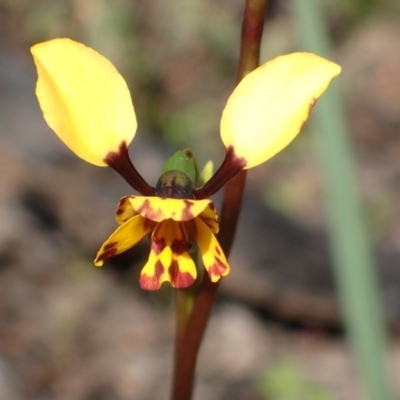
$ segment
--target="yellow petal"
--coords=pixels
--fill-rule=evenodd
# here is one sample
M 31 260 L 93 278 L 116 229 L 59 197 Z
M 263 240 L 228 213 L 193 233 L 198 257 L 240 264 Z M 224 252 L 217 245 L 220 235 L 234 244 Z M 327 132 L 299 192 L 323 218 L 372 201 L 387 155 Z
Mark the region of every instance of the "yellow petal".
M 212 282 L 215 282 L 219 280 L 221 276 L 226 276 L 229 272 L 230 268 L 222 249 L 217 240 L 210 230 L 210 229 L 199 217 L 194 220 L 196 228 L 193 234 L 201 254 L 204 265 Z
M 213 203 L 211 203 L 199 214 L 199 218 L 202 219 L 213 233 L 218 233 L 219 229 L 219 219 L 215 209 L 215 207 Z
M 138 196 L 131 196 L 129 199 L 131 205 L 138 214 L 152 221 L 160 222 L 169 219 L 176 221 L 187 221 L 195 218 L 207 208 L 211 204 L 213 204 L 211 200 L 206 199 L 202 200 L 180 199 Z
M 35 45 L 31 49 L 38 72 L 38 78 L 36 93 L 46 121 L 65 144 L 78 156 L 90 163 L 100 166 L 106 166 L 104 160 L 109 152 L 118 152 L 120 145 L 124 142 L 128 145 L 132 140 L 135 134 L 137 126 L 136 119 L 128 87 L 122 77 L 111 63 L 105 58 L 92 49 L 69 39 L 56 39 Z
M 264 162 L 286 147 L 297 135 L 307 119 L 312 107 L 328 86 L 331 81 L 340 73 L 341 69 L 338 65 L 314 54 L 308 53 L 295 53 L 278 57 L 253 71 L 242 80 L 229 98 L 221 119 L 221 138 L 227 148 L 232 147 L 236 157 L 245 159 L 246 165 L 244 169 L 252 168 Z
M 148 233 L 153 229 L 156 224 L 138 215 L 137 215 L 119 226 L 111 235 L 102 246 L 98 252 L 94 262 L 96 266 L 102 266 L 104 260 L 111 258 L 127 250 L 136 244 Z
M 125 196 L 121 198 L 117 207 L 116 215 L 116 219 L 118 224 L 122 224 L 134 216 L 138 214 L 137 213 L 133 208 L 129 200 L 131 196 Z

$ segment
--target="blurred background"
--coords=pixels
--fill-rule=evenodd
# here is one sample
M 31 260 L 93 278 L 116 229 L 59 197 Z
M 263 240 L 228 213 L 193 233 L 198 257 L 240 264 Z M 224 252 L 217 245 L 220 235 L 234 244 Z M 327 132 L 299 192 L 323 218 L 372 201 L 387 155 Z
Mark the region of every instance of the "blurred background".
M 91 262 L 101 244 L 115 228 L 114 212 L 119 198 L 132 190 L 114 171 L 89 165 L 70 153 L 44 123 L 34 92 L 36 74 L 28 48 L 35 43 L 57 37 L 68 37 L 84 42 L 112 60 L 129 84 L 140 127 L 130 150 L 137 169 L 154 186 L 165 159 L 175 151 L 191 146 L 201 165 L 211 159 L 218 166 L 225 152 L 219 137 L 219 120 L 226 101 L 235 84 L 243 0 L 171 0 L 89 0 L 0 0 L 0 400 L 136 400 L 168 399 L 171 374 L 174 319 L 171 289 L 166 288 L 157 293 L 142 293 L 137 286 L 138 275 L 149 253 L 147 240 L 99 269 Z M 322 187 L 312 129 L 308 125 L 298 139 L 283 153 L 249 173 L 243 212 L 231 259 L 232 273 L 222 284 L 220 296 L 201 351 L 195 400 L 251 399 L 364 399 L 349 351 L 344 339 L 327 239 Z M 373 239 L 385 316 L 390 332 L 389 371 L 394 377 L 400 373 L 400 212 L 398 197 L 400 186 L 400 4 L 394 0 L 323 1 L 334 49 L 334 59 L 344 68 L 340 79 L 352 133 L 359 184 L 365 207 L 368 230 Z M 270 1 L 262 47 L 261 62 L 297 49 L 294 7 L 289 0 Z

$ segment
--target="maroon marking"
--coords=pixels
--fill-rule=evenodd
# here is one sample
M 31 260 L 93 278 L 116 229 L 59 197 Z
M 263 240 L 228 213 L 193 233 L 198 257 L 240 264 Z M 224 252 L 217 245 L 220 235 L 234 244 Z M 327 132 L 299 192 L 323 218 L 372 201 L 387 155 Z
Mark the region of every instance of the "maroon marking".
M 155 277 L 156 275 L 159 280 L 161 276 L 164 272 L 164 267 L 162 263 L 158 260 L 157 259 L 155 266 Z
M 300 133 L 302 131 L 307 121 L 307 119 L 305 120 L 303 120 L 300 126 L 299 131 Z
M 160 278 L 164 271 L 164 268 L 162 264 L 158 259 L 155 265 L 155 272 L 153 276 L 149 276 L 145 274 L 142 274 L 139 279 L 139 284 L 142 289 L 147 290 L 158 290 L 160 287 Z
M 168 269 L 169 274 L 171 278 L 171 281 L 174 281 L 176 276 L 179 272 L 179 265 L 176 259 L 172 260 L 171 264 Z
M 154 221 L 159 221 L 160 219 L 164 214 L 161 209 L 154 210 L 151 206 L 150 203 L 149 199 L 146 199 L 142 205 L 136 210 L 138 214 L 144 214 L 147 219 Z
M 219 222 L 217 217 L 217 219 L 211 218 L 201 218 L 201 219 L 207 226 L 210 230 L 210 231 L 214 233 L 218 232 L 219 226 Z M 215 228 L 216 225 L 216 230 Z
M 318 99 L 317 97 L 312 97 L 311 101 L 309 105 L 309 110 L 308 115 L 310 115 L 311 111 L 315 105 L 317 103 Z
M 318 100 L 318 98 L 317 97 L 313 97 L 311 100 L 311 101 L 308 106 L 308 112 L 307 116 L 302 122 L 300 126 L 299 131 L 300 133 L 303 130 L 304 126 L 306 123 L 311 113 L 311 111 L 314 107 Z
M 150 207 L 150 203 L 148 199 L 146 199 L 140 207 L 136 210 L 139 214 L 142 213 L 143 209 L 146 213 Z
M 214 203 L 210 203 L 208 206 L 213 213 L 211 216 L 207 214 L 205 215 L 201 215 L 200 213 L 199 217 L 210 229 L 213 233 L 217 232 L 219 228 L 219 218 L 215 210 L 215 206 Z M 216 230 L 215 228 L 216 225 Z
M 174 240 L 170 247 L 171 247 L 172 252 L 177 255 L 180 255 L 184 253 L 185 252 L 189 252 L 190 248 L 190 246 L 187 239 L 182 239 L 184 240 Z
M 158 290 L 160 287 L 161 286 L 156 276 L 153 276 L 141 275 L 139 279 L 139 286 L 144 290 Z
M 221 259 L 217 257 L 214 259 L 216 259 L 215 263 L 210 267 L 208 272 L 210 276 L 222 276 L 227 269 L 228 269 L 226 265 L 220 260 Z
M 156 226 L 158 224 L 154 221 L 152 221 L 143 217 L 144 219 L 144 230 L 146 230 L 146 231 L 151 229 L 151 228 Z
M 109 152 L 103 160 L 108 166 L 112 168 L 124 178 L 128 184 L 129 184 L 136 190 L 140 193 L 145 196 L 155 196 L 155 191 L 154 187 L 150 186 L 139 173 L 136 169 L 132 163 L 129 156 L 127 143 L 124 140 L 120 145 L 118 152 Z
M 227 150 L 224 160 L 219 168 L 209 181 L 205 183 L 202 187 L 194 190 L 194 195 L 195 199 L 204 199 L 208 198 L 214 194 L 218 191 L 231 179 L 244 168 L 247 164 L 246 159 L 237 157 L 234 152 L 234 149 L 231 145 Z
M 123 213 L 124 211 L 123 207 L 124 207 L 129 198 L 133 197 L 131 196 L 126 196 L 121 198 L 117 207 L 117 209 L 116 214 L 119 215 Z
M 191 286 L 194 282 L 195 280 L 191 274 L 187 272 L 181 272 L 179 269 L 179 264 L 177 260 L 173 260 L 170 267 L 169 268 L 169 272 L 171 279 L 171 283 L 174 288 L 185 288 Z
M 193 219 L 194 217 L 193 212 L 192 214 L 191 209 L 194 205 L 194 204 L 193 200 L 184 199 L 183 201 L 185 205 L 185 207 L 182 212 L 181 219 L 183 221 L 187 221 Z
M 103 250 L 101 254 L 96 258 L 96 262 L 99 261 L 103 261 L 107 259 L 111 258 L 117 254 L 118 248 L 117 250 L 118 241 L 114 242 L 112 242 L 106 245 Z
M 215 252 L 220 256 L 221 256 L 221 249 L 220 248 L 216 246 L 215 248 Z
M 157 237 L 156 233 L 155 232 L 152 236 L 151 243 L 151 251 L 152 251 L 157 255 L 158 255 L 163 251 L 166 246 L 165 240 L 162 236 L 161 238 Z
M 316 103 L 317 103 L 318 99 L 317 97 L 312 97 L 312 98 L 309 104 L 309 108 L 308 112 L 307 117 L 303 120 L 299 129 L 299 133 L 303 129 L 310 115 L 312 110 Z
M 215 206 L 214 202 L 212 202 L 208 204 L 208 208 L 215 212 L 216 209 Z

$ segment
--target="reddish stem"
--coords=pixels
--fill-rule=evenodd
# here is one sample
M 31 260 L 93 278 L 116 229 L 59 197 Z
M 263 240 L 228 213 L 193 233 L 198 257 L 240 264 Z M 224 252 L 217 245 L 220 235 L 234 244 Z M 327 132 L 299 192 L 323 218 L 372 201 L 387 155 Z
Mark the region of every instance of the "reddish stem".
M 190 400 L 192 396 L 195 369 L 198 351 L 211 313 L 219 284 L 211 282 L 207 275 L 205 275 L 197 294 L 193 310 L 188 320 L 184 335 L 176 341 L 173 383 L 171 400 Z M 241 35 L 241 46 L 238 75 L 238 82 L 246 75 L 259 65 L 259 55 L 265 14 L 268 0 L 246 0 Z M 225 186 L 221 216 L 221 230 L 218 238 L 227 257 L 232 245 L 242 202 L 242 196 L 245 184 L 246 175 L 245 171 L 241 171 Z

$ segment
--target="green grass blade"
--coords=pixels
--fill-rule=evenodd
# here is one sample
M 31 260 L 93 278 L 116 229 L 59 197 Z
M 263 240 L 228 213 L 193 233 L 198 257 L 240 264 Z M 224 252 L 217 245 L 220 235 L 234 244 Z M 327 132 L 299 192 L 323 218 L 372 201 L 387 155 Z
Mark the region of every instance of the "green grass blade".
M 312 122 L 317 133 L 317 146 L 319 154 L 322 177 L 325 185 L 327 214 L 336 281 L 347 335 L 352 349 L 366 397 L 370 400 L 388 400 L 393 398 L 390 386 L 385 357 L 385 327 L 378 287 L 378 280 L 358 190 L 358 184 L 355 175 L 354 160 L 347 121 L 342 106 L 342 99 L 336 81 L 319 102 L 313 113 Z M 330 45 L 320 0 L 293 0 L 295 15 L 299 28 L 299 35 L 303 49 L 330 58 Z

